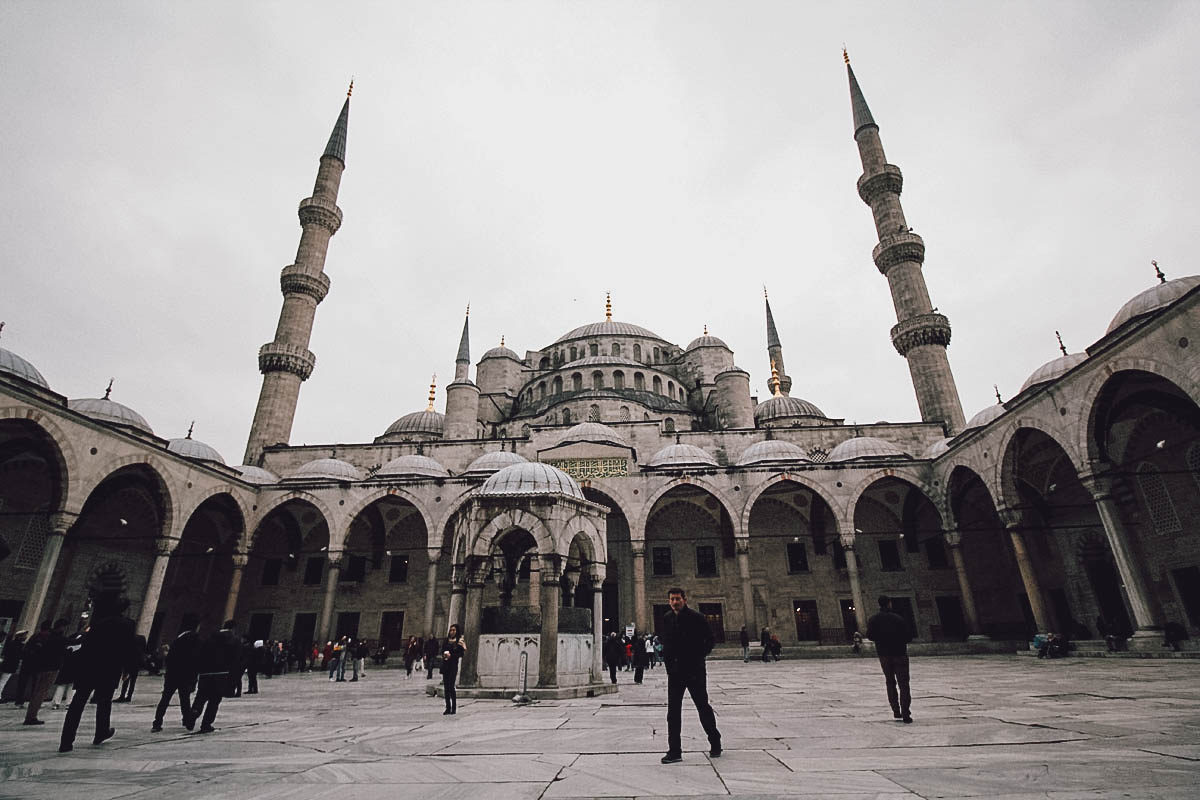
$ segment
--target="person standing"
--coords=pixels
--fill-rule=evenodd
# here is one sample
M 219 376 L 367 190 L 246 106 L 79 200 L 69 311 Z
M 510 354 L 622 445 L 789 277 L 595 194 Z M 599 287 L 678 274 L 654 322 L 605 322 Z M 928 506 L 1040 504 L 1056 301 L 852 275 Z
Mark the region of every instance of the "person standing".
M 144 661 L 147 644 L 145 636 L 137 635 L 134 644 L 127 653 L 123 667 L 123 672 L 119 697 L 113 702 L 131 702 L 138 675 Z
M 742 650 L 743 660 L 744 663 L 748 663 L 749 659 L 749 651 L 750 637 L 745 625 L 742 625 L 740 633 L 740 645 Z
M 460 661 L 466 651 L 465 645 L 459 632 L 457 624 L 452 624 L 449 629 L 446 641 L 443 647 L 441 673 L 442 674 L 446 708 L 444 715 L 456 715 L 457 701 L 455 685 Z
M 427 680 L 432 679 L 434 669 L 439 650 L 437 638 L 431 634 L 427 638 L 424 645 L 424 665 L 427 672 Z
M 223 627 L 208 637 L 199 649 L 197 693 L 191 714 L 192 721 L 202 717 L 199 733 L 210 733 L 214 731 L 213 726 L 222 698 L 232 691 L 232 685 L 235 680 L 239 683 L 242 668 L 240 652 L 242 645 L 236 634 L 236 622 L 232 619 L 226 621 Z
M 246 670 L 247 682 L 246 694 L 257 694 L 259 690 L 258 685 L 258 674 L 264 671 L 269 678 L 266 665 L 267 654 L 265 650 L 265 641 L 256 639 L 252 644 L 248 643 L 244 650 L 247 666 Z
M 911 639 L 911 632 L 906 620 L 891 610 L 891 600 L 887 595 L 881 595 L 878 600 L 880 611 L 868 619 L 867 638 L 875 643 L 876 652 L 885 678 L 888 699 L 895 719 L 908 723 L 913 722 L 910 711 L 911 701 L 909 659 L 907 653 L 907 644 Z
M 660 761 L 665 764 L 682 761 L 681 738 L 681 712 L 683 695 L 685 691 L 691 696 L 710 744 L 710 758 L 718 757 L 722 754 L 721 738 L 707 693 L 705 658 L 713 649 L 714 638 L 705 617 L 687 606 L 685 590 L 675 586 L 668 591 L 669 612 L 665 615 L 661 638 L 663 642 L 663 656 L 668 678 L 668 751 Z
M 51 627 L 47 621 L 41 634 L 37 637 L 39 644 L 35 652 L 28 653 L 27 657 L 33 678 L 32 689 L 23 725 L 41 725 L 45 723 L 38 718 L 38 712 L 51 689 L 66 656 L 66 643 L 65 630 L 69 621 L 65 619 L 59 619 Z
M 648 663 L 648 657 L 646 651 L 646 638 L 640 633 L 636 634 L 632 642 L 632 658 L 634 670 L 634 684 L 640 684 L 643 682 L 644 670 Z
M 616 672 L 620 665 L 623 657 L 623 646 L 616 632 L 611 632 L 603 647 L 603 656 L 608 664 L 611 683 L 616 684 L 617 682 Z
M 192 713 L 190 696 L 197 682 L 201 641 L 197 633 L 199 620 L 197 615 L 189 612 L 183 615 L 180 632 L 169 648 L 165 660 L 166 674 L 164 678 L 163 688 L 152 725 L 151 732 L 161 732 L 165 714 L 173 695 L 178 694 L 183 726 L 189 730 L 194 728 L 195 718 Z
M 110 726 L 112 701 L 129 653 L 136 645 L 136 632 L 134 624 L 124 613 L 130 602 L 117 592 L 102 592 L 93 599 L 92 624 L 84 636 L 79 656 L 79 678 L 76 682 L 76 691 L 67 710 L 61 735 L 59 752 L 70 752 L 86 705 L 94 694 L 96 709 L 96 726 L 93 744 L 98 745 L 115 735 L 115 729 Z
M 69 695 L 79 673 L 79 653 L 82 647 L 84 632 L 80 630 L 66 640 L 63 663 L 55 680 L 55 686 L 52 698 L 52 708 L 57 711 L 62 705 L 69 702 Z
M 761 630 L 760 637 L 760 642 L 762 650 L 761 659 L 764 663 L 768 663 L 771 647 L 771 636 L 769 628 L 765 627 Z

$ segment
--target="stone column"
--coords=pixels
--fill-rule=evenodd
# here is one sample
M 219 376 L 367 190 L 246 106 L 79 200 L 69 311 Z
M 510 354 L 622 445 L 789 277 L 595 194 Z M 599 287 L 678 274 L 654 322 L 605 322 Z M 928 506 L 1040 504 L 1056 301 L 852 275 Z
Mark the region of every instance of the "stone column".
M 342 562 L 342 553 L 330 551 L 328 555 L 328 565 L 326 587 L 322 610 L 318 628 L 318 641 L 331 641 L 331 632 L 332 617 Z
M 31 631 L 37 630 L 50 586 L 67 532 L 76 519 L 77 515 L 65 512 L 59 512 L 49 516 L 50 534 L 46 542 L 36 576 L 18 626 L 15 630 L 25 629 Z
M 751 583 L 749 555 L 749 538 L 738 537 L 735 541 L 743 605 L 743 623 L 753 639 L 759 629 L 755 613 L 753 599 L 753 587 Z
M 156 541 L 156 556 L 151 569 L 137 624 L 137 634 L 148 637 L 152 627 L 155 614 L 161 593 L 170 558 L 170 554 L 174 544 L 174 540 L 164 537 Z
M 1161 633 L 1150 630 L 1151 626 L 1162 623 L 1156 617 L 1142 572 L 1137 563 L 1130 542 L 1130 538 L 1111 493 L 1111 479 L 1107 475 L 1093 474 L 1080 476 L 1082 482 L 1093 498 L 1120 576 L 1136 630 L 1130 644 L 1137 649 L 1156 648 L 1161 641 Z
M 841 535 L 841 543 L 843 548 L 855 611 L 855 617 L 859 632 L 865 636 L 867 625 L 867 611 L 862 593 L 856 554 L 854 547 L 855 541 L 854 536 Z
M 456 565 L 452 567 L 451 592 L 446 625 L 447 629 L 453 624 L 459 625 L 459 629 L 463 631 L 463 616 L 466 592 L 466 584 L 465 565 Z
M 558 631 L 559 608 L 561 603 L 560 573 L 561 567 L 558 555 L 543 555 L 541 572 L 543 587 L 541 599 L 541 614 L 542 622 L 539 646 L 539 663 L 538 688 L 557 687 Z
M 635 624 L 637 629 L 643 632 L 649 630 L 649 617 L 647 610 L 645 576 L 645 542 L 633 542 L 632 547 L 633 569 L 633 581 L 635 612 Z M 618 619 L 618 626 L 623 627 L 622 621 Z
M 478 686 L 478 662 L 485 573 L 487 564 L 486 559 L 483 565 L 471 565 L 468 570 L 465 601 L 465 620 L 460 629 L 465 639 L 466 653 L 462 660 L 459 683 L 462 687 Z
M 958 530 L 944 532 L 944 539 L 950 550 L 959 585 L 963 608 L 967 621 L 969 639 L 987 639 L 982 633 L 973 596 L 965 566 L 965 560 L 961 550 L 962 535 Z
M 603 664 L 603 588 L 604 574 L 592 575 L 593 644 L 592 653 L 591 682 L 596 683 L 603 682 L 604 669 Z
M 248 554 L 236 552 L 232 555 L 233 566 L 229 593 L 224 611 L 224 621 L 235 617 L 244 570 L 248 563 Z
M 541 587 L 539 558 L 536 554 L 530 556 L 529 598 L 529 608 L 540 608 Z
M 1046 632 L 1050 630 L 1041 588 L 1034 566 L 1030 558 L 1023 534 L 1024 520 L 1021 511 L 1009 510 L 1001 514 L 1001 519 L 1005 521 L 1024 586 L 1038 632 Z
M 441 549 L 429 548 L 427 552 L 428 561 L 427 576 L 427 583 L 423 624 L 424 635 L 437 635 L 433 629 L 436 605 L 437 572 Z

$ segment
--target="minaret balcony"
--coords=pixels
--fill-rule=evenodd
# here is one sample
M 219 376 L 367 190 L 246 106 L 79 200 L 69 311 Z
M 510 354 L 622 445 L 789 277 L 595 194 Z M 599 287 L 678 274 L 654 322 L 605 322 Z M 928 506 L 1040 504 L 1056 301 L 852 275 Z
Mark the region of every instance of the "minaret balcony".
M 879 170 L 869 173 L 864 173 L 857 182 L 857 187 L 860 198 L 867 204 L 873 207 L 877 199 L 886 194 L 900 195 L 903 187 L 903 178 L 900 170 L 896 165 L 885 164 Z
M 923 263 L 925 254 L 925 247 L 922 239 L 919 235 L 908 232 L 900 232 L 882 237 L 878 245 L 873 249 L 872 257 L 875 264 L 882 274 L 886 275 L 889 269 L 898 264 L 908 262 Z
M 300 202 L 298 210 L 299 219 L 303 227 L 311 224 L 315 224 L 327 229 L 331 236 L 339 229 L 343 219 L 342 211 L 336 204 L 317 197 L 309 197 Z
M 302 294 L 312 297 L 316 303 L 320 303 L 328 293 L 331 281 L 325 273 L 321 272 L 314 275 L 310 274 L 297 265 L 293 264 L 282 269 L 280 279 L 281 290 L 284 295 L 295 294 Z
M 924 345 L 938 345 L 946 348 L 951 341 L 951 328 L 948 318 L 938 313 L 928 313 L 908 318 L 900 322 L 891 329 L 891 339 L 898 353 L 905 357 L 913 348 Z
M 263 374 L 282 371 L 291 373 L 299 376 L 301 380 L 307 380 L 315 367 L 316 357 L 308 348 L 276 342 L 272 342 L 263 345 L 260 349 L 258 356 L 259 368 Z

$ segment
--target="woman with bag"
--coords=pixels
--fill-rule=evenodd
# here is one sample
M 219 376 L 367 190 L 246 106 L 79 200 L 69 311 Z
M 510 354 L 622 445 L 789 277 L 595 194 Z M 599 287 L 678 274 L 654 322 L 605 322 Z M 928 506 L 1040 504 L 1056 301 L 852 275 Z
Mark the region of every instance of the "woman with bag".
M 442 649 L 442 660 L 441 671 L 442 675 L 446 708 L 443 715 L 456 715 L 457 699 L 455 685 L 460 660 L 465 653 L 466 649 L 459 631 L 457 624 L 452 624 L 449 629 L 446 641 Z

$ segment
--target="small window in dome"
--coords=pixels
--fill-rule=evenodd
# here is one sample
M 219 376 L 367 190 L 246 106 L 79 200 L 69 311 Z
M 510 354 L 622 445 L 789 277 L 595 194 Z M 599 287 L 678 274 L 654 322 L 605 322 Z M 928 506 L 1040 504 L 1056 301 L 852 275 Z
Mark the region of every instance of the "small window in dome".
M 625 376 L 623 371 L 618 370 L 613 373 L 613 384 L 615 389 L 621 390 L 625 388 Z
M 570 360 L 573 361 L 577 360 L 578 356 L 578 349 L 574 346 L 570 346 Z
M 547 393 L 547 387 L 545 382 L 541 382 L 538 387 L 538 400 L 545 399 Z
M 589 356 L 599 356 L 599 348 L 598 343 L 593 342 L 589 346 Z
M 634 374 L 634 386 L 635 390 L 644 391 L 645 389 L 645 378 L 643 373 L 638 372 Z
M 619 421 L 624 422 L 629 422 L 631 418 L 630 411 L 628 407 L 622 406 L 619 412 Z
M 653 355 L 652 359 L 655 364 L 659 363 L 661 354 L 660 348 L 656 347 L 653 350 Z
M 539 366 L 540 369 L 550 369 L 551 363 L 549 357 L 544 357 L 540 359 Z
M 642 358 L 642 354 L 640 344 L 633 344 L 633 360 L 640 362 Z
M 601 422 L 601 414 L 599 405 L 592 404 L 589 409 L 588 421 L 597 423 Z
M 667 381 L 667 396 L 672 399 L 675 399 L 674 383 L 671 381 Z
M 564 408 L 562 412 L 562 421 L 565 426 L 571 424 L 572 418 L 571 412 L 569 408 Z
M 666 418 L 663 422 L 663 430 L 668 433 L 672 433 L 675 432 L 675 421 L 671 418 Z
M 614 342 L 611 347 L 611 355 L 616 356 L 621 356 L 621 347 L 619 343 Z
M 563 382 L 561 376 L 556 376 L 553 380 L 551 387 L 552 394 L 557 395 L 562 393 L 563 387 Z
M 577 392 L 583 390 L 583 379 L 581 373 L 575 373 L 571 375 L 572 385 L 572 390 Z
M 592 385 L 594 390 L 600 390 L 604 389 L 604 376 L 602 372 L 597 371 L 592 374 Z
M 662 382 L 660 377 L 654 375 L 652 385 L 654 394 L 662 394 Z

